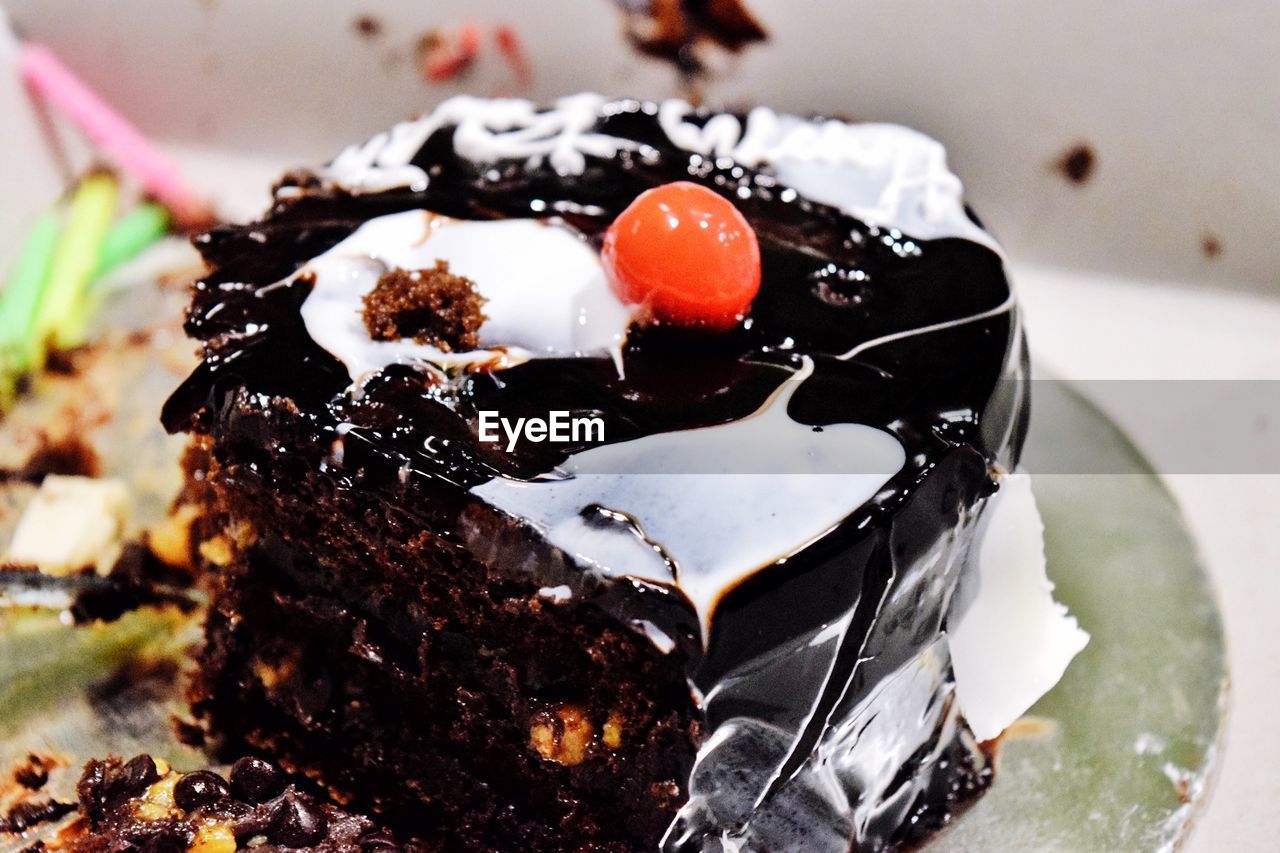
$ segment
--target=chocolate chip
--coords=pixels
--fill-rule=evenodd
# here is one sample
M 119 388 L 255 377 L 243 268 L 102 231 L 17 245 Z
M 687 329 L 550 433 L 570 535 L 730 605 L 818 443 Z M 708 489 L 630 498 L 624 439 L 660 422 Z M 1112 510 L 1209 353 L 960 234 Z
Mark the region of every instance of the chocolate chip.
M 136 792 L 140 793 L 160 778 L 156 764 L 151 756 L 143 754 L 135 757 L 124 765 L 125 777 L 129 785 L 136 786 Z
M 230 777 L 232 790 L 240 797 L 254 803 L 262 803 L 276 796 L 283 790 L 285 780 L 282 772 L 272 764 L 260 758 L 247 756 L 236 761 L 231 770 Z
M 365 835 L 359 839 L 358 844 L 361 853 L 399 853 L 401 847 L 387 830 L 376 830 Z
M 228 797 L 231 793 L 227 782 L 217 774 L 207 770 L 199 770 L 184 776 L 176 783 L 173 794 L 176 804 L 185 811 L 192 811 L 203 806 L 212 805 Z
M 140 795 L 151 785 L 159 779 L 160 775 L 153 759 L 148 755 L 135 756 L 115 773 L 108 769 L 105 787 L 105 799 L 111 805 Z
M 104 803 L 107 766 L 105 762 L 98 760 L 92 760 L 85 765 L 83 773 L 77 785 L 77 794 L 85 814 L 89 819 L 91 824 L 95 824 L 103 819 L 105 815 L 105 803 Z
M 319 806 L 303 795 L 291 794 L 282 798 L 275 812 L 268 834 L 268 840 L 277 845 L 292 847 L 309 847 L 315 845 L 324 838 L 328 825 L 327 818 Z

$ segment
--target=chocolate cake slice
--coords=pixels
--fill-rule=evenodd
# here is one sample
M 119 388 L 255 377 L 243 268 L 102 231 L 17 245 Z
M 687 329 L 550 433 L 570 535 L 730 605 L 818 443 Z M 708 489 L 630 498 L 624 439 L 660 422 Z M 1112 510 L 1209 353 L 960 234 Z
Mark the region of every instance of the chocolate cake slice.
M 265 218 L 196 239 L 212 271 L 197 284 L 187 328 L 203 345 L 204 362 L 166 404 L 165 425 L 192 432 L 214 459 L 209 474 L 234 547 L 218 576 L 192 704 L 229 750 L 255 749 L 399 831 L 445 850 L 882 850 L 920 841 L 990 784 L 991 763 L 981 747 L 1053 683 L 1084 640 L 1043 590 L 1034 638 L 1012 644 L 990 602 L 990 579 L 1043 570 L 1029 489 L 1009 489 L 1027 423 L 1026 349 L 999 247 L 968 211 L 939 144 L 901 127 L 800 119 L 759 108 L 744 116 L 580 94 L 544 110 L 526 102 L 459 98 L 342 153 L 326 168 L 285 177 Z M 1013 535 L 1014 548 L 983 548 L 986 539 Z

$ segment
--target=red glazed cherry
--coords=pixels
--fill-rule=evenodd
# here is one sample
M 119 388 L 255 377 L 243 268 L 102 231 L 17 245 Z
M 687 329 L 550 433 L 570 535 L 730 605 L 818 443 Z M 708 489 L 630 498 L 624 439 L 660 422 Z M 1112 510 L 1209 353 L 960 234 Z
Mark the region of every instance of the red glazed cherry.
M 684 326 L 703 325 L 718 329 L 729 329 L 743 318 L 758 291 L 761 278 L 761 262 L 757 238 L 749 223 L 732 203 L 711 190 L 689 181 L 660 185 L 641 194 L 617 217 L 606 234 L 601 254 L 614 291 L 624 302 L 648 305 L 658 320 Z

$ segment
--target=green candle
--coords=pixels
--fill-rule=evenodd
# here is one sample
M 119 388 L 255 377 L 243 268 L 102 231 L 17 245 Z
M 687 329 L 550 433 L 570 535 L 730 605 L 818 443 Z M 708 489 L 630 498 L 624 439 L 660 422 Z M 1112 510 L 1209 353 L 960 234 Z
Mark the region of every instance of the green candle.
M 44 295 L 40 305 L 36 323 L 37 341 L 61 348 L 74 347 L 84 342 L 85 324 L 84 312 L 80 309 L 90 278 L 97 267 L 104 238 L 114 218 L 118 195 L 118 183 L 112 174 L 96 171 L 84 178 L 77 187 L 69 203 L 67 222 L 56 248 Z
M 94 277 L 99 278 L 123 263 L 131 259 L 160 239 L 169 230 L 170 216 L 166 208 L 158 204 L 147 202 L 137 206 L 112 226 L 103 240 Z
M 100 286 L 102 279 L 117 267 L 130 260 L 160 239 L 168 231 L 171 221 L 171 215 L 167 209 L 160 205 L 152 203 L 144 203 L 135 208 L 114 224 L 104 237 L 99 255 L 98 264 L 83 298 L 74 308 L 67 326 L 79 330 L 87 329 L 94 315 L 101 306 L 106 297 L 105 288 Z
M 6 286 L 0 294 L 0 398 L 12 391 L 13 383 L 37 361 L 39 348 L 34 328 L 38 308 L 43 295 L 59 236 L 60 220 L 58 211 L 52 209 L 38 219 L 29 234 Z

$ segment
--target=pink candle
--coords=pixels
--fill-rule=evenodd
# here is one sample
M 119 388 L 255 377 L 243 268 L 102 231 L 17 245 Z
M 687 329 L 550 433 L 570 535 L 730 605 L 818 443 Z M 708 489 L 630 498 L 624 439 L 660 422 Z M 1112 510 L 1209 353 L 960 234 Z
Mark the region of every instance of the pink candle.
M 34 91 L 58 107 L 123 170 L 133 175 L 145 189 L 172 210 L 176 219 L 185 225 L 197 225 L 208 220 L 210 211 L 189 186 L 173 162 L 159 150 L 129 122 L 84 83 L 51 51 L 42 45 L 29 43 L 23 46 L 20 63 L 23 78 Z

